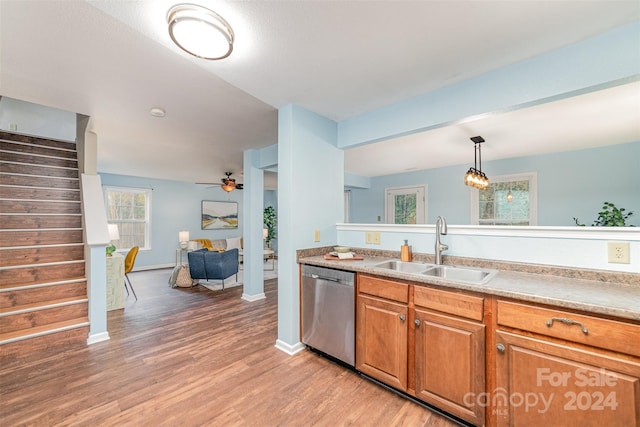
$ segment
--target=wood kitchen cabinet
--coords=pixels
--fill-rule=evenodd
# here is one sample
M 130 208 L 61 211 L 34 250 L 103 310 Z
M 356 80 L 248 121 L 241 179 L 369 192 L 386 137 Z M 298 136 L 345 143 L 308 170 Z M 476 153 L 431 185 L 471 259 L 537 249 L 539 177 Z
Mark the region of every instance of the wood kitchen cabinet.
M 356 369 L 365 374 L 397 389 L 403 391 L 407 390 L 408 305 L 409 285 L 364 275 L 358 275 L 358 280 L 356 342 Z
M 475 425 L 506 426 L 640 426 L 640 323 L 575 312 L 569 309 L 510 300 L 489 295 L 394 281 L 358 273 L 356 332 L 356 370 Z
M 406 392 L 463 419 L 478 425 L 484 424 L 484 406 L 474 404 L 473 396 L 485 392 L 485 327 L 482 323 L 483 315 L 483 299 L 460 293 L 443 291 L 359 274 L 358 283 L 357 318 L 356 369 L 399 390 Z
M 496 332 L 496 389 L 491 392 L 492 410 L 498 426 L 566 425 L 587 426 L 640 426 L 640 326 L 598 317 L 498 300 L 497 310 L 498 328 Z
M 414 290 L 414 302 L 416 307 L 414 314 L 415 348 L 415 396 L 420 399 L 476 425 L 483 425 L 485 421 L 485 407 L 477 403 L 477 396 L 481 396 L 485 390 L 485 327 L 481 322 L 483 315 L 483 299 L 473 296 L 416 286 Z M 429 306 L 440 311 L 428 310 Z

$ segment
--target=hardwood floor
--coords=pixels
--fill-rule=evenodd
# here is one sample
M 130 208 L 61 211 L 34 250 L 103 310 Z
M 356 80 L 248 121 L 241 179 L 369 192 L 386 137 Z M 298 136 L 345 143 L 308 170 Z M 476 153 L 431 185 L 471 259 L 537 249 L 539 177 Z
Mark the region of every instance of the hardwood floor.
M 4 426 L 43 426 L 66 425 L 109 426 L 342 426 L 455 426 L 453 422 L 389 391 L 336 364 L 309 351 L 290 356 L 274 348 L 277 336 L 277 280 L 268 281 L 265 287 L 266 299 L 251 303 L 241 300 L 242 287 L 213 292 L 200 286 L 192 289 L 171 289 L 166 282 L 171 270 L 156 270 L 129 274 L 139 300 L 128 296 L 125 310 L 110 311 L 108 317 L 109 341 L 46 356 L 36 361 L 24 361 L 0 367 L 0 423 Z

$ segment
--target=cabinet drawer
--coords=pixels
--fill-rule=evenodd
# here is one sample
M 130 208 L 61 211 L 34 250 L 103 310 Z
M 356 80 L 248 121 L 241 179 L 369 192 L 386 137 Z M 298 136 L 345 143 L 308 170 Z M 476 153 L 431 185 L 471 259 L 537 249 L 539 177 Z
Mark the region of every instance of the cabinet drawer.
M 399 302 L 408 303 L 409 299 L 409 285 L 389 280 L 358 274 L 358 290 L 359 292 Z
M 497 314 L 497 321 L 499 325 L 515 328 L 565 340 L 636 356 L 640 356 L 640 326 L 638 325 L 611 320 L 559 310 L 543 308 L 528 305 L 502 301 L 498 301 Z
M 414 286 L 414 305 L 479 321 L 483 321 L 483 298 L 453 292 L 438 290 L 420 286 Z

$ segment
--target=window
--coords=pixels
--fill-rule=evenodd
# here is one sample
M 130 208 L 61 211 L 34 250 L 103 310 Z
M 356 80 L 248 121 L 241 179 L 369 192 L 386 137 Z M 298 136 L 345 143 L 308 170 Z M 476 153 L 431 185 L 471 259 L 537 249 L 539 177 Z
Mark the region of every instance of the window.
M 387 188 L 385 200 L 386 223 L 393 224 L 424 224 L 426 216 L 426 186 L 414 186 L 412 187 L 405 187 Z
M 537 173 L 532 173 L 490 177 L 490 186 L 486 190 L 480 191 L 476 189 L 471 189 L 471 218 L 473 224 L 486 225 L 515 225 L 520 226 L 537 225 Z M 507 200 L 510 192 L 512 196 L 512 201 Z
M 116 244 L 117 248 L 123 250 L 127 250 L 134 246 L 139 246 L 140 249 L 150 249 L 150 242 L 151 190 L 147 189 L 115 187 L 104 187 L 104 193 L 108 224 L 118 224 L 120 239 Z

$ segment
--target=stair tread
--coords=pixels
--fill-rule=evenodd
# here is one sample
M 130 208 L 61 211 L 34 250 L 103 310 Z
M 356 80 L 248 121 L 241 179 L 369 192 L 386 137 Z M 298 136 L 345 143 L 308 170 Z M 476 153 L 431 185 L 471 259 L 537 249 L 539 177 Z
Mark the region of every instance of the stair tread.
M 0 314 L 9 315 L 15 312 L 29 311 L 33 311 L 40 310 L 61 305 L 71 305 L 71 303 L 84 303 L 88 301 L 88 297 L 79 297 L 74 297 L 62 298 L 51 300 L 35 303 L 19 305 L 2 308 L 0 308 Z
M 15 290 L 35 288 L 39 287 L 52 286 L 63 284 L 72 283 L 82 282 L 87 280 L 86 276 L 78 276 L 74 277 L 69 277 L 62 280 L 50 281 L 44 281 L 33 283 L 26 285 L 15 284 L 11 287 L 8 286 L 0 288 L 0 292 L 7 292 Z
M 38 353 L 57 346 L 66 346 L 85 340 L 89 328 L 86 261 L 84 257 L 81 196 L 76 143 L 0 131 L 0 149 L 4 154 L 1 162 L 4 167 L 0 177 L 0 209 L 3 218 L 0 232 L 0 318 L 0 361 L 14 359 Z
M 0 334 L 0 343 L 7 340 L 13 340 L 25 336 L 29 336 L 49 332 L 49 331 L 54 332 L 61 329 L 70 328 L 75 326 L 79 327 L 87 325 L 89 321 L 88 317 L 77 318 L 68 320 L 35 327 L 13 331 Z

